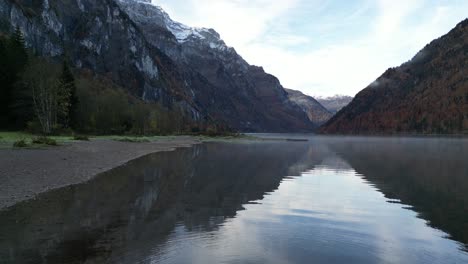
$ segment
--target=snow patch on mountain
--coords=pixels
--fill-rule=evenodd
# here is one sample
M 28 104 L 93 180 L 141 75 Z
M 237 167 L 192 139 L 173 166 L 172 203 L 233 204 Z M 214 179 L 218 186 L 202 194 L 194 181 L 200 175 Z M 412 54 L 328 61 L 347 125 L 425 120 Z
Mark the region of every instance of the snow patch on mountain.
M 212 29 L 197 27 L 191 27 L 175 21 L 171 19 L 169 15 L 160 7 L 152 4 L 150 0 L 118 0 L 121 4 L 131 8 L 133 13 L 138 16 L 140 21 L 146 21 L 146 24 L 157 23 L 164 27 L 173 34 L 177 41 L 182 44 L 193 40 L 206 45 L 213 49 L 217 49 L 223 51 L 231 49 L 224 42 L 216 31 Z M 145 12 L 139 12 L 143 8 Z
M 161 11 L 165 13 L 165 20 L 167 29 L 175 36 L 179 43 L 183 43 L 187 41 L 191 37 L 195 37 L 201 40 L 205 39 L 205 38 L 202 33 L 204 33 L 208 32 L 208 29 L 202 28 L 195 28 L 187 26 L 178 22 L 173 21 L 169 17 L 165 12 L 161 10 Z

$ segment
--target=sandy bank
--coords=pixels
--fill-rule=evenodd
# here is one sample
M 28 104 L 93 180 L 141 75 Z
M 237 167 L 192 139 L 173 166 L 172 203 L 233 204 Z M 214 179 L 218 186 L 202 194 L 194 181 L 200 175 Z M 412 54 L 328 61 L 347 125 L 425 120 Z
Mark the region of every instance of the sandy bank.
M 30 199 L 43 192 L 69 185 L 81 183 L 89 180 L 98 174 L 124 164 L 131 160 L 156 152 L 173 150 L 180 147 L 187 147 L 201 142 L 197 139 L 190 137 L 171 137 L 148 143 L 131 143 L 108 140 L 95 140 L 87 142 L 77 142 L 63 146 L 44 149 L 0 149 L 0 210 L 22 201 Z

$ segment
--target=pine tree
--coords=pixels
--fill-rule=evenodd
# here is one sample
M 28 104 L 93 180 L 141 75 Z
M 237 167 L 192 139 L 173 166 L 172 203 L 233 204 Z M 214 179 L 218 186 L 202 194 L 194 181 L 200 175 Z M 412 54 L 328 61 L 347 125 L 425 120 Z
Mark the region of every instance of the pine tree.
M 0 37 L 0 128 L 6 128 L 8 124 L 9 114 L 9 109 L 8 107 L 11 101 L 11 91 L 10 68 L 8 64 L 8 52 L 6 40 Z
M 17 74 L 18 74 L 23 70 L 26 65 L 28 61 L 28 55 L 25 42 L 24 36 L 20 28 L 18 26 L 10 38 L 10 43 L 9 47 L 10 51 L 10 61 L 11 65 Z
M 78 103 L 78 99 L 76 93 L 76 89 L 75 80 L 72 72 L 66 59 L 64 59 L 62 67 L 62 71 L 59 78 L 61 99 L 60 98 L 59 104 L 61 115 L 60 121 L 64 127 L 76 128 L 77 124 L 76 117 L 76 111 Z
M 23 113 L 22 109 L 17 109 L 19 104 L 15 101 L 15 97 L 17 85 L 16 84 L 28 62 L 28 56 L 24 36 L 19 27 L 18 26 L 9 38 L 5 38 L 0 41 L 0 94 L 1 98 L 0 102 L 1 104 L 0 108 L 1 114 L 0 127 L 5 128 L 11 128 L 15 126 L 23 126 L 21 119 L 15 114 L 19 111 Z

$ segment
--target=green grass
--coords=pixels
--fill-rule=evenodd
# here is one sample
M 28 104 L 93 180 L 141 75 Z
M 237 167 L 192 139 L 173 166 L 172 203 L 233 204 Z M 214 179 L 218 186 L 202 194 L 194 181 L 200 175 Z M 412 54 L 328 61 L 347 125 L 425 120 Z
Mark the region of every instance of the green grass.
M 59 145 L 55 139 L 49 137 L 41 136 L 32 139 L 32 144 L 39 145 L 57 146 Z
M 90 141 L 90 140 L 89 136 L 85 135 L 75 135 L 73 139 L 77 141 Z
M 42 136 L 24 132 L 19 131 L 9 132 L 4 132 L 0 131 L 0 148 L 11 148 L 15 142 L 18 142 L 22 140 L 30 147 L 35 147 L 32 141 L 36 141 L 38 146 L 43 145 L 53 145 L 53 140 L 59 145 L 67 144 L 80 141 L 85 141 L 97 139 L 108 140 L 112 140 L 124 142 L 134 142 L 138 143 L 149 142 L 155 142 L 157 141 L 175 139 L 176 136 L 132 136 L 131 135 L 125 136 L 112 135 L 100 136 L 79 135 L 61 136 L 50 136 L 46 138 L 50 139 L 51 144 L 47 144 L 47 142 L 41 142 L 45 140 L 40 140 Z
M 198 139 L 204 142 L 223 142 L 242 141 L 255 141 L 260 140 L 260 139 L 253 136 L 244 135 L 242 134 L 238 134 L 240 135 L 226 136 L 218 136 L 214 137 L 203 135 L 197 136 Z
M 16 143 L 17 146 L 28 147 L 35 148 L 48 145 L 49 146 L 55 146 L 70 143 L 75 141 L 72 136 L 55 136 L 45 137 L 24 132 L 18 132 L 0 132 L 0 148 L 10 148 Z M 24 146 L 24 142 L 27 146 Z
M 23 139 L 16 141 L 13 143 L 13 147 L 16 148 L 25 148 L 29 146 L 27 142 Z
M 11 149 L 16 142 L 16 145 L 28 148 L 41 148 L 45 146 L 51 146 L 68 144 L 80 141 L 107 140 L 111 140 L 123 142 L 143 143 L 148 142 L 154 142 L 175 139 L 179 136 L 170 135 L 168 136 L 135 136 L 131 135 L 123 136 L 116 135 L 96 136 L 83 135 L 57 136 L 50 136 L 46 138 L 49 140 L 43 140 L 44 138 L 39 135 L 36 135 L 29 133 L 17 131 L 18 132 L 0 132 L 0 149 Z M 203 142 L 222 142 L 259 140 L 254 137 L 244 135 L 228 136 L 222 136 L 212 137 L 204 135 L 194 136 L 196 135 L 189 135 Z
M 93 137 L 97 139 L 111 140 L 125 142 L 154 142 L 163 140 L 174 139 L 177 137 L 173 136 L 126 136 L 110 135 L 107 135 L 103 136 L 99 136 Z
M 20 132 L 0 132 L 0 143 L 12 143 L 16 141 L 18 141 L 22 139 L 31 138 L 32 136 L 31 134 Z

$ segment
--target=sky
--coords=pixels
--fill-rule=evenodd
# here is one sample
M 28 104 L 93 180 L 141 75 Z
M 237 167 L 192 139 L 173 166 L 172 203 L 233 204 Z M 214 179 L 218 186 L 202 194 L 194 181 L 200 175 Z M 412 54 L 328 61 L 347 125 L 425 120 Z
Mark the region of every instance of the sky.
M 468 0 L 463 0 L 152 0 L 154 4 L 161 6 L 175 20 L 190 26 L 213 28 L 219 33 L 227 45 L 234 47 L 239 54 L 251 64 L 261 66 L 268 72 L 278 77 L 284 87 L 299 90 L 311 96 L 354 95 L 369 85 L 388 68 L 398 66 L 409 60 L 429 42 L 447 33 L 468 15 Z

